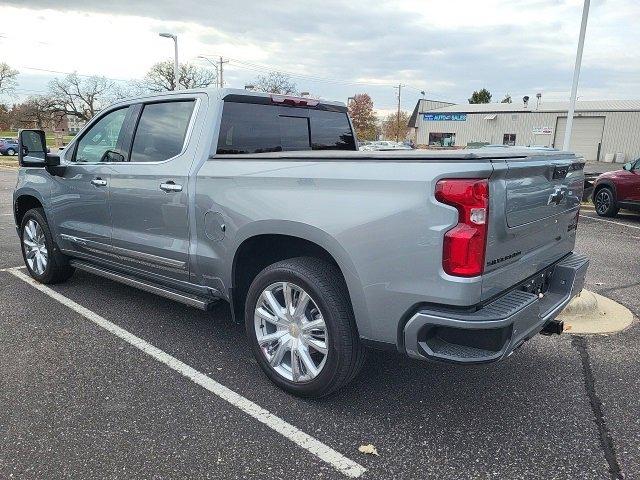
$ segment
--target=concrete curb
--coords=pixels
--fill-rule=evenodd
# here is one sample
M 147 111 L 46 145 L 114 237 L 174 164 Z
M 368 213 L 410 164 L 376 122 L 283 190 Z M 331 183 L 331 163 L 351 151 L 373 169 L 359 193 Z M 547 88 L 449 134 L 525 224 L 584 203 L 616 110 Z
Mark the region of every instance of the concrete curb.
M 633 314 L 624 306 L 608 298 L 584 289 L 579 296 L 575 297 L 556 319 L 563 321 L 565 325 L 564 332 L 571 334 L 607 334 L 621 331 L 628 327 L 633 321 Z

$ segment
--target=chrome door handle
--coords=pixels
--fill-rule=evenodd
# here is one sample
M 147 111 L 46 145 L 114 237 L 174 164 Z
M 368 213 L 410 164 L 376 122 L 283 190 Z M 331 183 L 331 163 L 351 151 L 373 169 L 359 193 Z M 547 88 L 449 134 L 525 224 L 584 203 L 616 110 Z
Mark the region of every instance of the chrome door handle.
M 183 187 L 180 185 L 176 184 L 172 182 L 166 182 L 168 183 L 164 183 L 160 184 L 160 189 L 166 192 L 181 192 Z
M 107 185 L 107 181 L 100 178 L 96 178 L 91 180 L 91 184 L 95 186 L 105 186 Z

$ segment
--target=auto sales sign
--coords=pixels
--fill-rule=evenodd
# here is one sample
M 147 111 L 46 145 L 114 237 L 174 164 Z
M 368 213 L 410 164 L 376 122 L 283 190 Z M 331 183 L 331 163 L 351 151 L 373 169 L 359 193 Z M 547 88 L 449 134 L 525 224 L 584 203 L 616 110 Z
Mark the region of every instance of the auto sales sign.
M 424 121 L 467 121 L 467 115 L 460 113 L 424 113 L 423 116 Z

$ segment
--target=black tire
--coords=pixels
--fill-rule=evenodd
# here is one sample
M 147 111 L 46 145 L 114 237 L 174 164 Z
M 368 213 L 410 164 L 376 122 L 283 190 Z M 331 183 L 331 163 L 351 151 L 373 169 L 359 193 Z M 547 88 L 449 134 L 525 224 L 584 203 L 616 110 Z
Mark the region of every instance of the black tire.
M 7 155 L 11 156 L 15 155 L 15 150 L 11 148 L 10 148 L 8 149 L 7 150 Z
M 43 209 L 39 208 L 35 208 L 27 211 L 22 219 L 20 227 L 20 232 L 21 248 L 25 265 L 31 277 L 43 284 L 54 284 L 63 282 L 69 279 L 74 273 L 74 268 L 69 265 L 67 257 L 61 253 L 54 241 L 45 216 Z M 42 233 L 43 241 L 47 251 L 47 263 L 42 272 L 36 271 L 27 260 L 27 246 L 25 243 L 25 228 L 30 221 L 34 221 L 40 228 Z
M 607 187 L 601 187 L 594 193 L 593 201 L 596 212 L 599 216 L 608 217 L 612 217 L 616 216 L 619 210 L 616 201 L 615 196 L 611 188 Z
M 245 305 L 245 327 L 252 351 L 259 365 L 269 378 L 282 389 L 297 396 L 317 398 L 329 395 L 349 383 L 358 373 L 362 367 L 366 358 L 366 352 L 360 341 L 347 288 L 337 266 L 322 260 L 310 257 L 298 257 L 275 263 L 265 268 L 254 278 L 247 295 Z M 323 368 L 317 376 L 311 380 L 303 383 L 293 382 L 280 375 L 269 363 L 258 343 L 254 318 L 257 303 L 264 289 L 277 282 L 290 282 L 304 289 L 311 297 L 320 311 L 326 325 L 328 340 L 327 356 Z

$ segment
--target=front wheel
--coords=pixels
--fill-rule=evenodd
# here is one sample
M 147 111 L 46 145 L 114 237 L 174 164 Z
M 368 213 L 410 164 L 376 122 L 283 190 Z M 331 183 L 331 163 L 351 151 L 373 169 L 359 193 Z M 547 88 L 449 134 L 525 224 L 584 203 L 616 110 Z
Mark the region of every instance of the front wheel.
M 612 190 L 607 187 L 603 187 L 596 192 L 594 199 L 594 203 L 596 212 L 599 216 L 610 217 L 614 217 L 618 213 L 619 209 L 616 204 L 615 198 Z
M 365 352 L 360 342 L 346 285 L 336 265 L 315 258 L 299 257 L 272 264 L 257 275 L 250 286 L 245 305 L 245 327 L 255 357 L 263 370 L 271 380 L 284 390 L 296 395 L 308 397 L 320 397 L 328 395 L 350 382 L 357 374 L 365 360 Z
M 54 242 L 43 211 L 40 207 L 27 211 L 22 220 L 20 230 L 20 237 L 24 261 L 30 276 L 42 283 L 47 284 L 59 283 L 65 281 L 73 275 L 74 269 L 68 265 L 66 258 L 58 249 Z
M 15 150 L 11 148 L 10 148 L 8 149 L 7 150 L 7 155 L 11 156 L 15 155 Z

